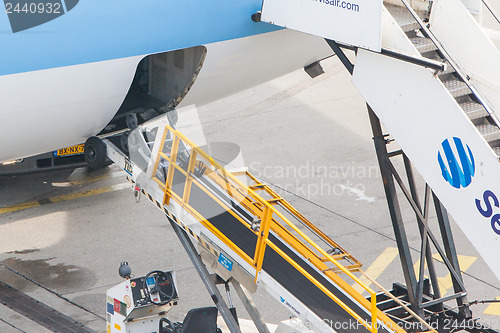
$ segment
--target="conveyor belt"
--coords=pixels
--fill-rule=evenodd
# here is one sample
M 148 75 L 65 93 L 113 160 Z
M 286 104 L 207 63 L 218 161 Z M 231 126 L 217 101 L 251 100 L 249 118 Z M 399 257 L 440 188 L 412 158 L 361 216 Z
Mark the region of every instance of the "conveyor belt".
M 139 189 L 147 187 L 149 199 L 165 212 L 186 212 L 198 221 L 196 238 L 203 233 L 218 249 L 230 250 L 229 256 L 255 278 L 255 282 L 274 290 L 272 295 L 286 304 L 302 319 L 311 321 L 321 331 L 328 330 L 324 323 L 335 325 L 331 330 L 337 332 L 404 332 L 394 321 L 376 307 L 376 293 L 365 285 L 353 274 L 360 271 L 361 263 L 308 220 L 284 199 L 246 171 L 230 173 L 175 129 L 167 125 L 162 131 L 158 131 L 153 148 L 157 152 L 147 170 L 138 168 L 132 161 L 124 163 L 127 170 L 127 163 L 132 165 L 133 172 L 129 172 L 135 180 L 140 176 Z M 306 227 L 313 236 L 318 238 L 326 248 L 321 247 L 291 221 L 296 220 Z M 350 285 L 354 283 L 366 290 L 371 296 L 367 299 Z M 139 174 L 144 172 L 152 176 L 145 178 Z M 189 221 L 179 222 L 181 227 Z M 142 135 L 134 135 L 141 141 Z M 141 146 L 152 146 L 145 142 Z M 146 178 L 147 184 L 140 184 Z
M 263 269 L 278 282 L 322 319 L 329 322 L 346 322 L 355 321 L 342 308 L 301 274 L 289 274 L 296 270 L 281 256 L 272 249 L 268 247 L 264 258 Z M 249 257 L 253 257 L 256 248 L 257 236 L 248 228 L 243 225 L 231 214 L 227 212 L 220 214 L 213 211 L 212 207 L 221 207 L 214 200 L 197 186 L 193 185 L 191 192 L 190 203 L 202 216 L 213 216 L 207 220 L 219 230 L 234 243 L 238 245 Z M 291 258 L 338 297 L 365 320 L 369 323 L 372 317 L 361 308 L 350 298 L 337 288 L 321 274 L 274 235 L 270 235 L 269 239 Z M 339 332 L 359 332 L 361 325 L 355 329 L 337 330 Z
M 376 294 L 359 281 L 352 273 L 359 270 L 361 265 L 358 261 L 318 229 L 287 202 L 266 186 L 260 183 L 246 171 L 238 175 L 248 180 L 242 182 L 233 174 L 228 172 L 179 132 L 167 126 L 165 132 L 155 144 L 160 146 L 152 174 L 163 174 L 167 178 L 160 179 L 154 176 L 153 180 L 160 185 L 164 192 L 163 203 L 166 209 L 170 203 L 180 205 L 218 238 L 212 240 L 228 247 L 236 253 L 235 261 L 250 264 L 255 270 L 255 279 L 259 282 L 259 272 L 263 271 L 280 286 L 275 292 L 281 295 L 286 292 L 303 305 L 300 311 L 313 313 L 319 320 L 315 325 L 320 326 L 324 323 L 342 324 L 331 329 L 338 332 L 357 332 L 361 331 L 382 332 L 404 332 L 392 320 L 376 307 Z M 314 234 L 328 244 L 330 249 L 337 251 L 337 255 L 329 255 L 291 222 L 278 210 L 277 205 L 306 225 Z M 353 281 L 369 291 L 371 298 L 367 300 L 351 286 Z M 264 199 L 255 191 L 263 191 L 261 194 L 272 199 Z M 164 141 L 173 143 L 165 147 Z M 303 318 L 311 317 L 304 313 Z M 346 261 L 346 265 L 339 261 Z

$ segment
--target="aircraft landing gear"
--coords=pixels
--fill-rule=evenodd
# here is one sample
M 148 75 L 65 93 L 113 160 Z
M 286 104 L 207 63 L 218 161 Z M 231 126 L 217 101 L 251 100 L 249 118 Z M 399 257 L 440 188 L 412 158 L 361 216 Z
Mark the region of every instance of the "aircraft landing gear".
M 104 166 L 106 162 L 107 154 L 106 150 L 106 146 L 102 140 L 97 137 L 89 137 L 85 143 L 84 148 L 84 154 L 85 160 L 90 168 L 95 170 L 100 168 Z

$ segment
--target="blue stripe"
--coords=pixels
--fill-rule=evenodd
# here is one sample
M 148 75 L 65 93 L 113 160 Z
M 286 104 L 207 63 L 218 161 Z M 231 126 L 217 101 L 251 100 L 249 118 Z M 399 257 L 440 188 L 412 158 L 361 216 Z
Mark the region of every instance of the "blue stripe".
M 469 157 L 465 151 L 464 146 L 462 142 L 458 137 L 453 137 L 454 141 L 457 148 L 457 151 L 459 155 L 460 161 L 462 165 L 463 172 L 460 173 L 461 183 L 464 187 L 471 183 L 473 177 L 475 172 L 473 163 L 474 163 L 472 154 L 469 147 L 467 147 L 469 152 Z
M 0 54 L 0 75 L 4 75 L 127 57 L 173 50 L 254 35 L 277 30 L 274 26 L 263 23 L 253 23 L 250 16 L 261 9 L 262 0 L 107 0 L 85 0 L 79 2 L 71 11 L 49 22 L 28 30 L 12 33 L 8 17 L 4 10 L 0 11 L 0 38 L 2 50 Z
M 107 312 L 112 315 L 114 314 L 114 306 L 113 304 L 107 303 Z
M 453 153 L 450 144 L 448 140 L 447 140 L 442 143 L 444 149 L 445 155 L 447 159 L 451 175 L 451 185 L 456 188 L 460 188 L 461 181 L 460 176 L 459 166 L 454 154 Z
M 452 179 L 445 164 L 443 160 L 440 152 L 438 152 L 438 162 L 440 166 L 442 173 L 442 175 L 445 180 L 451 184 L 452 183 L 451 179 Z
M 456 188 L 467 187 L 472 182 L 472 178 L 475 174 L 475 161 L 471 149 L 467 146 L 468 155 L 460 138 L 454 137 L 453 140 L 456 147 L 460 162 L 459 163 L 454 153 L 448 140 L 443 140 L 442 145 L 446 157 L 447 165 L 444 162 L 440 152 L 438 152 L 438 162 L 442 171 L 443 178 Z

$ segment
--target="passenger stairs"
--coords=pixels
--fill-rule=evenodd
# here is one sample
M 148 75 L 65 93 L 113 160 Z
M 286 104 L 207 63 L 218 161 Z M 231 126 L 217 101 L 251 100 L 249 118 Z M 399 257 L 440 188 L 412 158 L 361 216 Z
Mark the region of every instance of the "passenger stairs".
M 497 155 L 500 155 L 500 130 L 497 118 L 489 112 L 483 105 L 478 97 L 467 83 L 467 78 L 460 75 L 438 47 L 439 43 L 436 43 L 430 36 L 430 31 L 418 23 L 412 14 L 407 8 L 387 3 L 386 8 L 392 16 L 418 52 L 420 56 L 446 64 L 446 70 L 438 72 L 437 76 L 451 95 L 456 101 L 467 116 L 475 126 L 481 135 L 490 145 Z M 420 11 L 413 11 L 413 15 L 418 16 L 422 22 L 428 21 L 429 13 Z
M 261 14 L 255 15 L 254 19 L 289 26 L 301 31 L 324 37 L 353 77 L 352 81 L 375 114 L 395 140 L 405 155 L 421 175 L 496 275 L 500 280 L 500 263 L 496 255 L 500 250 L 500 126 L 500 52 L 481 25 L 483 7 L 487 8 L 500 26 L 500 21 L 486 0 L 385 0 L 379 12 L 379 1 L 359 1 L 355 12 L 348 12 L 338 7 L 345 2 L 334 1 L 264 0 Z M 356 51 L 351 57 L 346 54 L 347 50 Z M 345 29 L 338 29 L 337 21 L 344 25 Z M 368 41 L 363 38 L 365 33 L 372 38 Z M 336 34 L 341 42 L 331 39 Z M 328 26 L 337 27 L 330 32 Z M 382 138 L 387 143 L 393 141 Z M 380 43 L 373 42 L 377 37 Z
M 251 290 L 263 288 L 303 321 L 311 324 L 315 332 L 414 332 L 435 331 L 411 310 L 403 296 L 393 296 L 362 272 L 360 262 L 316 227 L 285 200 L 246 170 L 228 171 L 178 131 L 171 120 L 168 124 L 143 126 L 131 132 L 128 140 L 130 156 L 125 156 L 111 141 L 107 142 L 110 159 L 122 164 L 136 187 L 136 193 L 142 193 L 197 242 L 201 258 L 223 278 L 234 278 Z M 471 60 L 471 53 L 459 47 L 455 36 L 447 33 L 446 26 L 453 28 L 453 24 L 465 25 L 472 42 L 482 47 L 475 54 L 500 61 L 500 54 L 459 0 L 435 0 L 430 3 L 422 1 L 391 0 L 384 8 L 382 15 L 382 49 L 381 53 L 358 48 L 355 65 L 348 69 L 352 72 L 354 84 L 447 209 L 499 278 L 500 268 L 496 255 L 500 250 L 500 181 L 499 174 L 500 132 L 497 111 L 500 107 L 496 98 L 500 88 L 488 71 Z M 358 279 L 362 274 L 383 292 L 378 294 Z M 414 325 L 409 331 L 402 328 L 400 323 L 410 323 Z M 359 287 L 367 293 L 368 299 L 357 291 Z M 460 22 L 454 22 L 453 17 L 461 17 Z M 343 59 L 347 67 L 350 59 Z
M 294 315 L 309 325 L 316 332 L 404 332 L 397 316 L 388 315 L 377 306 L 377 300 L 382 297 L 360 280 L 357 276 L 365 275 L 358 260 L 319 229 L 288 202 L 265 184 L 245 170 L 229 171 L 220 165 L 216 158 L 208 155 L 172 126 L 155 125 L 141 126 L 129 134 L 130 156 L 126 156 L 111 140 L 106 140 L 108 156 L 118 164 L 122 164 L 136 188 L 136 193 L 147 197 L 172 221 L 176 223 L 198 243 L 199 252 L 204 261 L 222 277 L 236 279 L 250 290 L 264 288 Z M 413 316 L 411 321 L 417 324 L 421 332 L 435 332 L 429 325 L 415 314 L 402 302 L 398 302 L 402 308 L 407 309 Z M 397 298 L 385 292 L 384 300 Z M 362 289 L 368 298 L 356 290 Z
M 498 198 L 500 191 L 500 130 L 499 126 L 500 98 L 500 76 L 491 68 L 497 68 L 500 63 L 500 52 L 463 3 L 459 0 L 435 0 L 431 2 L 399 0 L 389 0 L 383 12 L 382 53 L 358 49 L 354 66 L 350 69 L 353 74 L 353 82 L 378 117 L 475 247 L 496 275 L 500 278 L 500 266 L 496 254 L 500 249 L 500 221 Z M 471 49 L 468 45 L 475 45 L 477 49 Z M 433 67 L 437 62 L 442 68 Z

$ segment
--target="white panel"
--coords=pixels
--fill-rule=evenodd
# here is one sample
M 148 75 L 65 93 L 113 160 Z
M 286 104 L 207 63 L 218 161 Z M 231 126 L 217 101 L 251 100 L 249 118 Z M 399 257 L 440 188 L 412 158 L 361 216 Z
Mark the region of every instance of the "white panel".
M 200 74 L 185 99 L 181 102 L 180 106 L 186 106 L 192 104 L 202 105 L 258 85 L 303 67 L 333 54 L 333 52 L 326 42 L 321 38 L 290 30 L 282 30 L 273 32 L 239 39 L 227 42 L 220 42 L 207 45 L 207 55 Z
M 461 0 L 464 5 L 469 11 L 471 14 L 479 16 L 481 14 L 482 8 L 482 1 L 480 0 Z
M 492 197 L 487 200 L 492 210 L 483 216 L 476 205 L 477 198 L 485 211 L 487 207 L 482 195 L 489 190 L 500 200 L 500 164 L 493 152 L 439 80 L 433 76 L 431 71 L 414 65 L 366 51 L 359 50 L 353 80 L 355 85 L 408 156 L 416 168 L 423 176 L 496 275 L 500 278 L 500 263 L 497 256 L 500 251 L 500 226 L 496 220 L 500 218 L 500 209 Z M 447 139 L 451 141 L 455 137 L 460 138 L 471 150 L 475 160 L 475 174 L 468 186 L 457 189 L 445 180 L 438 162 L 438 152 L 442 150 L 442 142 Z
M 500 115 L 500 65 L 500 52 L 481 27 L 474 19 L 459 0 L 435 0 L 430 18 L 431 30 L 453 59 L 471 79 L 470 82 L 477 88 L 479 92 L 488 102 L 495 112 L 498 118 Z
M 381 20 L 382 0 L 264 0 L 262 11 L 262 21 L 334 40 L 375 51 L 380 52 L 381 34 Z
M 384 48 L 407 54 L 411 56 L 417 57 L 421 57 L 420 53 L 410 41 L 399 25 L 395 20 L 384 6 L 382 16 L 382 29 L 383 33 L 382 38 L 382 45 Z
M 500 49 L 500 31 L 495 29 L 485 28 L 483 25 L 483 29 L 488 36 L 490 38 L 497 48 L 498 49 Z

